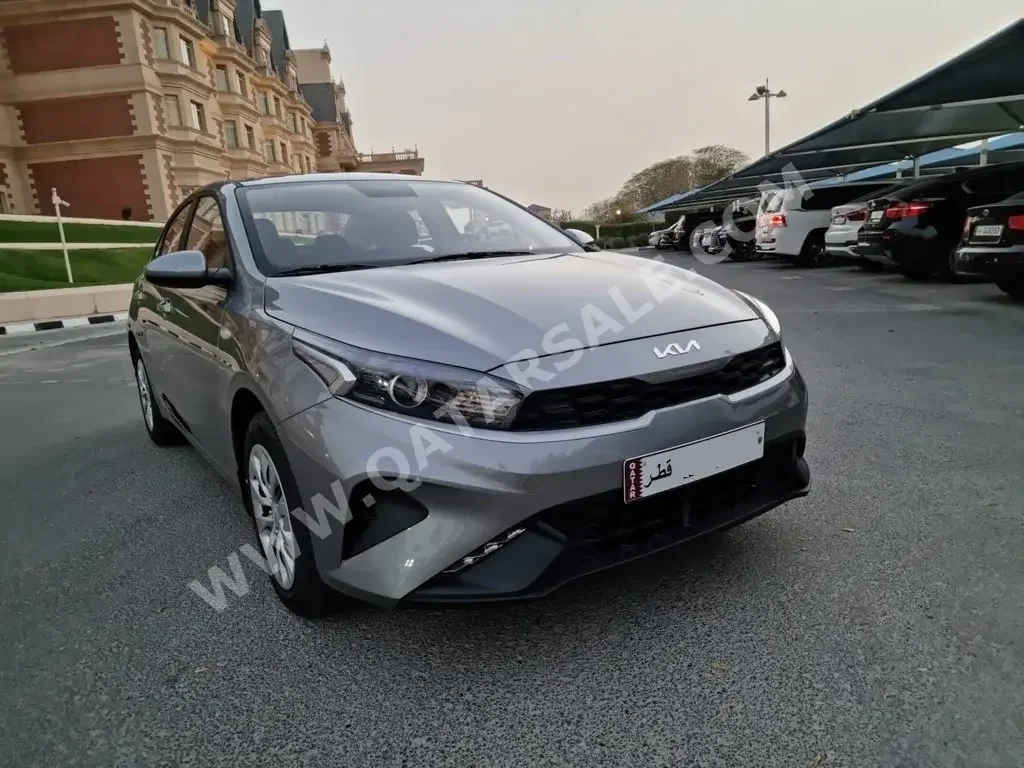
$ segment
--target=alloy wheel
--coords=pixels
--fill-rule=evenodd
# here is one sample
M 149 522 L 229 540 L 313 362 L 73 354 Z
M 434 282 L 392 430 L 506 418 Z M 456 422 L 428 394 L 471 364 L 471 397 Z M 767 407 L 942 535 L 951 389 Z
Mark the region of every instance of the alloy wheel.
M 289 590 L 294 583 L 296 559 L 299 553 L 288 504 L 279 473 L 268 451 L 261 444 L 255 444 L 250 451 L 248 466 L 248 478 L 253 511 L 259 540 L 273 577 L 282 589 Z
M 147 427 L 152 433 L 155 424 L 152 396 L 145 367 L 140 356 L 136 363 L 136 369 L 135 371 L 140 402 Z

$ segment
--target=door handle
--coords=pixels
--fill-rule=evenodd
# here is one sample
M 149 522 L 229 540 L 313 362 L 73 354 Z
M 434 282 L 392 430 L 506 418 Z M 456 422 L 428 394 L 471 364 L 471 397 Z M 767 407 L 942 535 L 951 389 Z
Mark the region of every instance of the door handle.
M 161 313 L 166 314 L 170 312 L 172 308 L 172 304 L 169 299 L 164 299 L 158 303 L 157 308 Z

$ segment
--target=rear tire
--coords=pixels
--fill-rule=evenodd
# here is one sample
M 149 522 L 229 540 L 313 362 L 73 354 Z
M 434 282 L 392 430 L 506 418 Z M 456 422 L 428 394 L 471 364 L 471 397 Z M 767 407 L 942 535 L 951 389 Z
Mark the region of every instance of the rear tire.
M 825 260 L 825 254 L 824 231 L 818 231 L 809 233 L 795 262 L 798 266 L 805 267 L 814 267 L 823 266 L 827 263 Z
M 302 505 L 300 493 L 279 438 L 267 414 L 261 411 L 252 418 L 246 431 L 241 471 L 243 500 L 254 524 L 259 551 L 273 570 L 268 577 L 281 600 L 289 610 L 306 618 L 319 618 L 329 611 L 333 592 L 320 578 L 314 560 L 311 532 L 291 513 Z
M 961 277 L 955 272 L 954 263 L 957 250 L 957 246 L 953 246 L 944 262 L 939 266 L 938 275 L 945 281 L 951 283 L 958 283 L 962 281 Z
M 934 273 L 934 269 L 926 264 L 909 264 L 899 266 L 900 273 L 906 278 L 917 281 L 925 281 L 931 278 Z
M 141 355 L 137 353 L 134 361 L 137 386 L 144 423 L 148 434 L 154 444 L 163 447 L 180 444 L 185 440 L 176 426 L 162 415 L 157 396 L 151 385 L 146 367 Z
M 1012 297 L 1018 299 L 1024 299 L 1024 279 L 1019 279 L 1012 281 L 997 281 L 996 284 L 998 288 Z

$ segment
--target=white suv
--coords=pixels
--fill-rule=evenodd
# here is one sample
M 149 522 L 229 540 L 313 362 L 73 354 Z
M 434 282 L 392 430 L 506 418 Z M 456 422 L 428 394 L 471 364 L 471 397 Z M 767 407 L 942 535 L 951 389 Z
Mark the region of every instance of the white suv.
M 892 183 L 878 182 L 839 184 L 821 187 L 816 189 L 791 187 L 762 195 L 758 211 L 758 226 L 755 244 L 758 253 L 765 255 L 775 254 L 804 266 L 818 266 L 828 263 L 832 257 L 825 251 L 825 235 L 832 221 L 832 207 L 847 203 L 863 195 L 872 193 Z

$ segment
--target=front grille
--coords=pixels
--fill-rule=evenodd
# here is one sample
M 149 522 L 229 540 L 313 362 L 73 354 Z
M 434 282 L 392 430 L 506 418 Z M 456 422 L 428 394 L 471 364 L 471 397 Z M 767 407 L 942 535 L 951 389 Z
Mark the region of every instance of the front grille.
M 680 488 L 629 504 L 623 502 L 621 489 L 545 510 L 532 519 L 533 525 L 552 528 L 567 540 L 568 547 L 574 555 L 570 568 L 586 572 L 690 539 L 746 517 L 760 505 L 783 496 L 788 491 L 806 484 L 806 478 L 799 477 L 798 460 L 803 454 L 806 439 L 801 433 L 768 446 L 762 459 Z
M 681 404 L 720 394 L 733 394 L 757 385 L 780 373 L 785 367 L 785 358 L 781 341 L 732 357 L 721 369 L 656 383 L 630 378 L 573 387 L 534 392 L 527 396 L 512 426 L 512 430 L 527 431 L 560 429 L 601 424 L 637 418 L 651 411 Z

